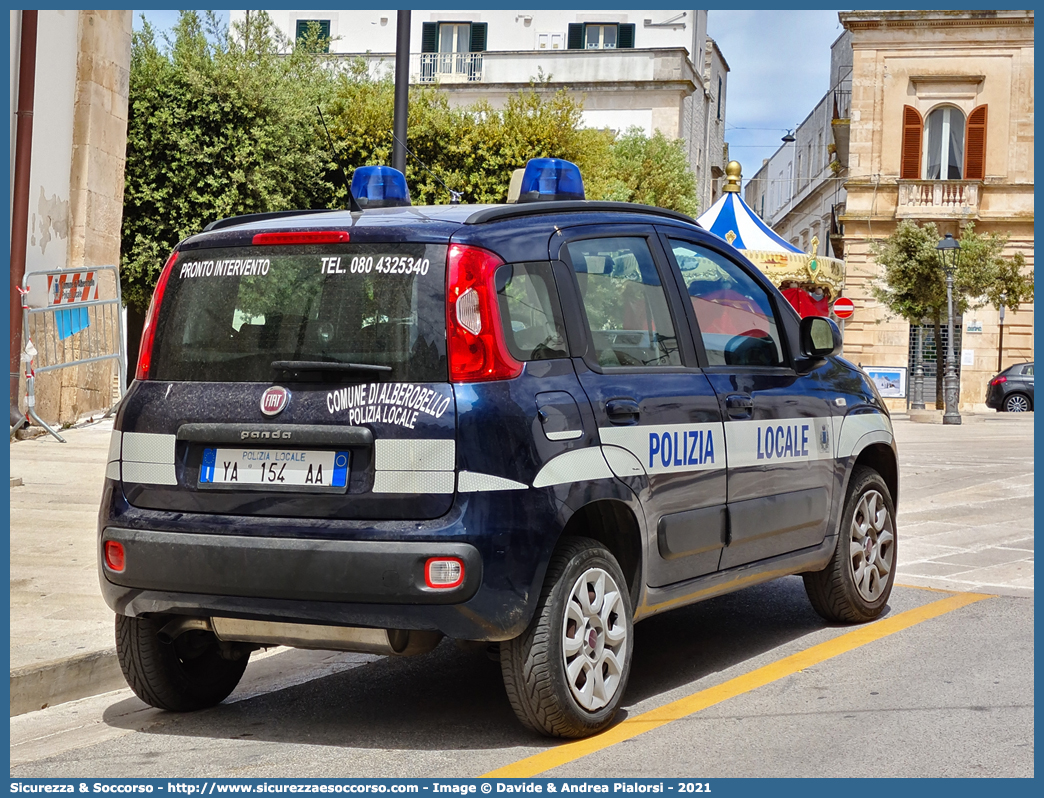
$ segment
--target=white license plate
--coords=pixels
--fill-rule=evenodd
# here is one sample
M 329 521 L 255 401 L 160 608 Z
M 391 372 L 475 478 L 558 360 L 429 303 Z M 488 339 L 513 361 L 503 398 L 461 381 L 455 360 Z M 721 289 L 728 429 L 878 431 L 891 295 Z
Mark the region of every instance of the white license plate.
M 200 484 L 211 484 L 255 486 L 321 488 L 342 488 L 346 486 L 349 458 L 348 452 L 239 448 L 204 448 L 200 473 Z

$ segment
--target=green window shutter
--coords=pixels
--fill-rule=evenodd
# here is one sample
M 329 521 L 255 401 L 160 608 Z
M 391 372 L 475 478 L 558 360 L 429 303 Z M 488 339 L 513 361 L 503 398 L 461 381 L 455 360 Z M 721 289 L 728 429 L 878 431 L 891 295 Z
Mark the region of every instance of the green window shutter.
M 422 30 L 421 53 L 434 53 L 438 51 L 438 23 L 432 22 L 424 22 L 422 25 Z
M 585 49 L 584 38 L 585 33 L 584 29 L 585 27 L 583 23 L 570 23 L 568 26 L 567 49 Z
M 635 30 L 636 26 L 632 23 L 619 25 L 617 43 L 617 49 L 633 49 L 635 46 Z
M 486 51 L 487 43 L 488 23 L 482 22 L 471 23 L 470 42 L 470 52 L 482 52 Z
M 319 36 L 327 41 L 326 45 L 322 48 L 322 52 L 329 52 L 329 48 L 330 28 L 331 24 L 330 20 L 297 20 L 295 28 L 295 40 L 299 42 L 303 40 L 307 35 L 310 23 L 315 22 L 319 25 Z

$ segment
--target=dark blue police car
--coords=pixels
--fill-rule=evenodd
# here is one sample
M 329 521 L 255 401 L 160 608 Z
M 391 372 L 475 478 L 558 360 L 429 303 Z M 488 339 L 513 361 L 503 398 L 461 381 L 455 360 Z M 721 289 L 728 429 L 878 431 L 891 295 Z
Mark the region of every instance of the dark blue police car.
M 787 574 L 802 574 L 813 607 L 829 621 L 866 622 L 881 614 L 892 587 L 896 561 L 897 454 L 887 410 L 870 379 L 840 356 L 840 333 L 828 318 L 799 318 L 778 291 L 737 251 L 683 215 L 652 207 L 583 200 L 581 177 L 570 163 L 544 159 L 529 164 L 517 205 L 410 207 L 402 175 L 384 167 L 358 169 L 353 182 L 362 212 L 297 212 L 224 219 L 180 243 L 162 270 L 146 322 L 137 374 L 116 418 L 99 521 L 100 582 L 106 602 L 116 613 L 118 659 L 133 690 L 150 705 L 180 712 L 215 705 L 233 691 L 253 649 L 273 645 L 410 655 L 430 651 L 442 637 L 497 643 L 509 702 L 524 725 L 547 735 L 580 738 L 610 725 L 625 689 L 632 659 L 633 623 L 664 611 Z

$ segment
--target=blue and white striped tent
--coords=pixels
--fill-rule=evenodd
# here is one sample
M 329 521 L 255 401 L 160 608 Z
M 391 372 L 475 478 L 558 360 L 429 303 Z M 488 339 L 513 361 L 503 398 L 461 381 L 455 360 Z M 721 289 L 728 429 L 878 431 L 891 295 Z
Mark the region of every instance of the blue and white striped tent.
M 730 191 L 725 193 L 703 214 L 697 220 L 702 227 L 728 241 L 737 249 L 762 252 L 803 254 L 799 248 L 789 243 L 774 232 L 755 214 L 749 208 L 737 192 Z

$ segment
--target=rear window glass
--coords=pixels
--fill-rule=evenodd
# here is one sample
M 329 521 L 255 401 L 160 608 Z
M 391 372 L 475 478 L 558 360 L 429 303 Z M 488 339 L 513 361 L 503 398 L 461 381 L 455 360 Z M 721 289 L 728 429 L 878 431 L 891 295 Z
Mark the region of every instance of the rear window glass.
M 392 381 L 431 382 L 448 380 L 444 310 L 446 246 L 399 243 L 261 247 L 197 250 L 184 253 L 175 263 L 163 299 L 156 330 L 152 372 L 155 379 L 177 381 L 268 382 L 274 378 L 273 360 L 368 364 L 391 367 L 380 379 Z

